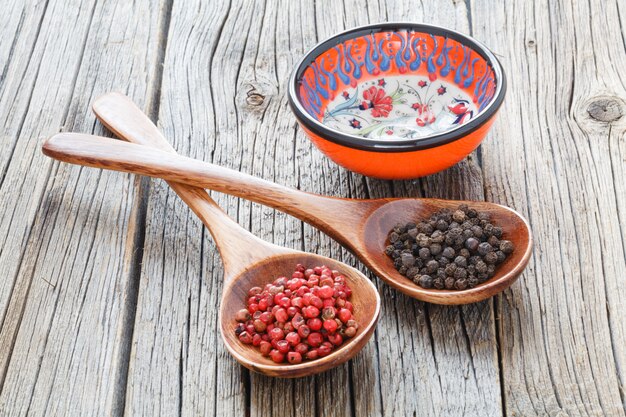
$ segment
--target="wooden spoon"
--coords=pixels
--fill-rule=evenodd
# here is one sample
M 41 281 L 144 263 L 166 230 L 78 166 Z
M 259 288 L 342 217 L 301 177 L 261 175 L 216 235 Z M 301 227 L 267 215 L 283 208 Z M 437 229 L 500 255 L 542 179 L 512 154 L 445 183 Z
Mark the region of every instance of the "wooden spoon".
M 83 135 L 70 143 L 62 139 L 72 139 L 67 134 L 48 143 L 46 152 L 76 163 L 101 167 L 105 151 L 112 159 L 106 162 L 106 167 L 184 182 L 234 195 L 276 208 L 311 224 L 335 239 L 350 250 L 382 279 L 395 288 L 412 297 L 428 302 L 451 305 L 472 303 L 488 298 L 505 289 L 513 283 L 528 263 L 532 247 L 531 231 L 526 220 L 514 210 L 494 203 L 413 198 L 360 200 L 320 196 L 292 189 L 229 169 L 183 157 L 163 154 L 134 147 L 124 150 L 108 147 L 106 142 Z M 395 224 L 424 219 L 443 208 L 453 209 L 464 203 L 490 214 L 494 222 L 502 227 L 505 237 L 514 243 L 516 249 L 497 269 L 494 277 L 472 289 L 453 291 L 422 288 L 397 272 L 390 258 L 383 252 L 388 243 L 387 235 Z M 93 106 L 98 118 L 110 129 L 122 137 L 135 136 L 146 138 L 160 134 L 137 106 L 127 97 L 118 93 L 109 93 L 99 98 Z M 90 148 L 93 143 L 98 149 Z
M 341 262 L 322 256 L 277 246 L 260 239 L 241 227 L 219 208 L 203 188 L 198 188 L 175 182 L 168 182 L 172 188 L 199 217 L 212 234 L 224 263 L 224 286 L 220 307 L 220 331 L 226 347 L 239 363 L 251 370 L 270 376 L 291 378 L 307 376 L 325 371 L 349 360 L 361 350 L 373 334 L 380 312 L 380 297 L 374 284 L 359 271 Z M 249 289 L 255 286 L 263 286 L 280 276 L 290 276 L 298 263 L 311 267 L 325 264 L 332 269 L 342 272 L 352 290 L 351 299 L 354 317 L 359 325 L 358 333 L 352 338 L 348 339 L 328 356 L 298 364 L 277 364 L 270 359 L 262 356 L 258 348 L 243 344 L 235 334 L 235 312 L 245 307 Z M 135 145 L 106 138 L 96 138 L 97 143 L 102 139 L 121 145 L 133 146 L 141 152 L 152 151 L 167 155 L 177 154 L 146 115 L 141 114 L 140 121 L 143 130 L 119 133 L 125 139 L 141 145 Z M 84 135 L 60 134 L 45 143 L 43 149 L 45 154 L 52 156 L 51 150 L 57 142 L 68 144 L 64 137 L 84 143 L 95 138 Z M 97 165 L 106 168 L 106 163 Z

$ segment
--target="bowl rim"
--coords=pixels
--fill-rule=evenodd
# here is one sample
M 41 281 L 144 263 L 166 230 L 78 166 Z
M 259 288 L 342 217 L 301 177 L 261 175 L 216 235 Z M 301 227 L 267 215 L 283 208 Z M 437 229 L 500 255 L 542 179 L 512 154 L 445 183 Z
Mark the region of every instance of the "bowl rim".
M 338 144 L 357 149 L 378 152 L 405 152 L 428 149 L 449 143 L 461 139 L 481 127 L 494 116 L 501 106 L 507 89 L 506 77 L 499 61 L 494 54 L 483 44 L 470 36 L 442 26 L 411 22 L 387 22 L 359 26 L 336 34 L 320 42 L 312 48 L 298 61 L 290 77 L 288 89 L 288 101 L 297 119 L 308 129 L 322 138 Z M 466 123 L 449 130 L 416 139 L 390 140 L 380 140 L 366 139 L 330 128 L 317 120 L 306 111 L 299 100 L 297 90 L 298 82 L 307 67 L 324 52 L 342 42 L 362 35 L 391 30 L 408 30 L 423 32 L 439 36 L 445 36 L 473 49 L 491 65 L 497 79 L 496 91 L 492 100 L 477 116 Z

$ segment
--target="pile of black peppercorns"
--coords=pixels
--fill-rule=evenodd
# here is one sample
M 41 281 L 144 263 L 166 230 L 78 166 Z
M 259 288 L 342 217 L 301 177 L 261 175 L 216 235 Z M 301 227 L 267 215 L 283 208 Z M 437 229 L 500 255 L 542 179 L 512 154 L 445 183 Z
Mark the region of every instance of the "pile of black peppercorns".
M 445 208 L 432 215 L 429 220 L 417 223 L 398 224 L 390 232 L 388 236 L 389 245 L 385 248 L 385 253 L 392 258 L 396 269 L 421 287 L 452 290 L 463 290 L 474 287 L 494 276 L 496 265 L 504 261 L 514 249 L 513 243 L 507 240 L 501 240 L 503 229 L 492 224 L 488 213 L 480 212 L 461 204 L 455 212 Z

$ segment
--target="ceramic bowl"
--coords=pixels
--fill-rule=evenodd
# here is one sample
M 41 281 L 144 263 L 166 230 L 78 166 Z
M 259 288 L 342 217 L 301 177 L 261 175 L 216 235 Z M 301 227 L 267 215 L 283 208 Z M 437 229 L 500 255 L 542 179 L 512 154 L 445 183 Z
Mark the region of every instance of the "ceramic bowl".
M 460 161 L 475 149 L 486 135 L 505 96 L 506 82 L 500 63 L 484 45 L 468 36 L 438 26 L 410 23 L 384 23 L 360 27 L 338 34 L 318 44 L 297 64 L 289 84 L 289 102 L 301 127 L 320 150 L 338 164 L 350 170 L 369 176 L 387 179 L 407 179 L 428 175 L 447 168 Z

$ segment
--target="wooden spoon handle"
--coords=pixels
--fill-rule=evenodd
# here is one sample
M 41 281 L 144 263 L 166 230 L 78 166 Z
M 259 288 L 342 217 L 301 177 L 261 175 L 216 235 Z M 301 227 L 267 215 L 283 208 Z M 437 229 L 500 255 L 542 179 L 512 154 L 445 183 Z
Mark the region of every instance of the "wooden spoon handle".
M 239 274 L 246 266 L 261 260 L 273 254 L 291 252 L 286 249 L 263 241 L 241 227 L 221 210 L 204 189 L 173 182 L 168 182 L 171 187 L 202 221 L 212 234 L 222 258 L 224 265 L 226 281 Z M 103 124 L 115 133 L 119 137 L 130 142 L 155 148 L 171 153 L 176 154 L 175 150 L 166 140 L 152 121 L 127 97 L 118 93 L 109 93 L 96 100 L 93 105 L 93 111 Z M 118 124 L 112 123 L 117 117 L 122 121 Z M 130 118 L 134 123 L 125 123 Z M 121 130 L 120 126 L 127 126 Z
M 356 238 L 357 226 L 365 215 L 366 204 L 355 204 L 339 198 L 325 197 L 292 189 L 235 171 L 209 164 L 205 164 L 204 175 L 202 186 L 208 188 L 227 193 L 278 209 L 311 224 L 337 240 L 349 248 Z M 97 99 L 92 106 L 94 111 L 103 124 L 122 138 L 138 144 L 153 146 L 162 150 L 174 152 L 174 150 L 158 129 L 131 99 L 121 93 L 108 93 Z

